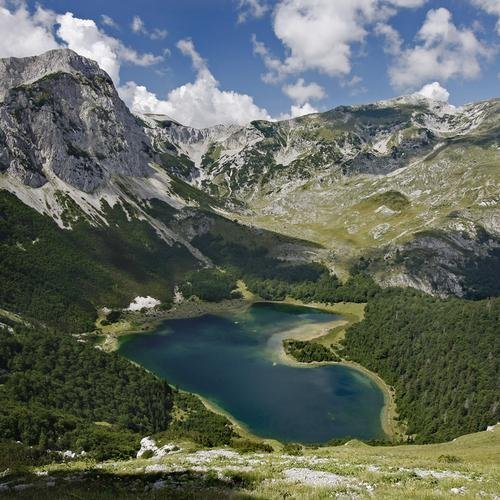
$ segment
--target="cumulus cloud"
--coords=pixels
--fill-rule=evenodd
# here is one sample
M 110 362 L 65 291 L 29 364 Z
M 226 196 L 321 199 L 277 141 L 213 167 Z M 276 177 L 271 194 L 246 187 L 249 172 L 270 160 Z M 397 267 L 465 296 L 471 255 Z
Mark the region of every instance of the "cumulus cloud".
M 314 113 L 319 111 L 309 103 L 307 101 L 304 105 L 299 105 L 293 104 L 290 108 L 290 113 L 283 113 L 278 116 L 277 120 L 287 120 Z
M 340 82 L 340 86 L 349 90 L 349 95 L 353 96 L 361 94 L 366 93 L 368 89 L 362 85 L 363 79 L 357 75 L 353 75 L 351 78 L 342 80 Z
M 301 105 L 305 104 L 308 100 L 318 100 L 324 98 L 326 95 L 324 90 L 321 86 L 314 82 L 306 84 L 303 78 L 299 78 L 294 84 L 285 85 L 282 91 L 296 103 Z
M 99 29 L 93 20 L 76 18 L 72 13 L 68 12 L 57 16 L 56 20 L 59 25 L 57 29 L 57 34 L 64 42 L 66 46 L 83 56 L 97 61 L 100 67 L 108 73 L 117 85 L 119 82 L 119 73 L 121 64 L 125 61 L 140 66 L 149 66 L 157 63 L 164 58 L 161 56 L 156 56 L 149 53 L 141 54 L 125 45 L 117 39 L 107 35 Z
M 363 23 L 375 16 L 374 1 L 354 0 L 347 2 L 332 2 L 328 0 L 316 0 L 312 2 L 305 0 L 282 0 L 276 7 L 274 18 L 274 32 L 289 52 L 289 56 L 283 61 L 281 70 L 283 74 L 300 72 L 310 69 L 318 70 L 331 76 L 344 75 L 350 73 L 351 44 L 363 41 L 367 33 Z
M 276 83 L 283 79 L 286 75 L 285 68 L 281 60 L 274 56 L 263 43 L 258 40 L 254 33 L 251 38 L 253 47 L 253 53 L 258 56 L 263 60 L 264 64 L 269 71 L 268 73 L 262 75 L 262 80 L 266 83 Z
M 242 23 L 245 22 L 251 18 L 262 18 L 269 9 L 269 7 L 266 3 L 261 0 L 239 0 L 238 5 L 239 12 L 238 17 L 238 23 Z
M 422 6 L 427 0 L 353 0 L 345 1 L 319 0 L 279 0 L 274 11 L 273 22 L 274 32 L 285 48 L 287 56 L 282 60 L 271 55 L 266 47 L 254 38 L 254 53 L 260 55 L 268 71 L 263 77 L 264 81 L 271 83 L 284 79 L 288 75 L 301 73 L 308 70 L 317 70 L 330 76 L 345 77 L 351 72 L 351 62 L 354 46 L 364 43 L 372 23 L 384 22 L 401 8 L 412 8 Z
M 384 40 L 384 51 L 389 54 L 394 55 L 398 55 L 401 51 L 403 41 L 398 31 L 388 24 L 380 22 L 376 24 L 375 29 L 375 34 L 383 38 Z
M 155 28 L 151 30 L 147 29 L 143 20 L 138 15 L 134 16 L 131 24 L 131 28 L 134 33 L 139 34 L 146 36 L 152 40 L 163 40 L 168 34 L 167 30 Z
M 400 7 L 411 8 L 415 8 L 420 7 L 426 3 L 427 3 L 427 0 L 390 0 L 390 3 L 395 6 Z
M 104 14 L 102 15 L 101 16 L 101 23 L 105 25 L 112 28 L 117 29 L 119 28 L 118 24 L 115 22 L 113 18 L 108 15 Z
M 292 119 L 293 118 L 309 114 L 316 113 L 318 112 L 318 110 L 308 103 L 306 103 L 302 105 L 292 105 L 291 107 L 291 111 L 290 115 Z
M 481 70 L 481 59 L 487 57 L 491 54 L 490 49 L 479 40 L 471 29 L 465 28 L 457 28 L 453 22 L 451 13 L 446 8 L 439 8 L 428 12 L 425 20 L 416 37 L 417 43 L 412 47 L 400 50 L 389 72 L 391 83 L 398 88 L 409 88 L 434 78 L 445 81 L 451 78 L 461 77 L 467 79 L 478 77 Z
M 0 57 L 23 57 L 37 55 L 42 53 L 48 50 L 57 48 L 58 44 L 53 35 L 52 30 L 52 21 L 54 17 L 53 13 L 44 10 L 38 7 L 33 15 L 28 10 L 24 4 L 20 4 L 17 9 L 11 11 L 5 7 L 0 3 Z
M 448 102 L 450 94 L 445 88 L 441 86 L 439 82 L 433 82 L 425 85 L 418 91 L 415 93 L 425 97 L 431 99 L 444 102 Z
M 496 26 L 497 34 L 500 35 L 500 0 L 471 0 L 472 4 L 480 8 L 489 14 L 496 16 L 498 18 Z
M 160 99 L 144 87 L 133 82 L 129 82 L 119 90 L 124 101 L 136 112 L 143 113 L 158 113 L 167 115 L 183 124 L 201 128 L 221 123 L 226 124 L 233 123 L 244 124 L 257 119 L 270 119 L 268 112 L 255 104 L 252 97 L 248 95 L 220 89 L 219 83 L 210 71 L 205 61 L 196 50 L 193 43 L 190 39 L 185 39 L 178 42 L 177 47 L 185 56 L 189 57 L 196 72 L 196 77 L 194 82 L 187 83 L 170 91 L 165 100 Z

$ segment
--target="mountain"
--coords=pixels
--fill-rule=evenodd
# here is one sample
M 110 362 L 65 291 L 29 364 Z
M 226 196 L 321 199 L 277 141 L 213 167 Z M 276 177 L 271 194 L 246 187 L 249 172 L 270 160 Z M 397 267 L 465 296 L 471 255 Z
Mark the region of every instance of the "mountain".
M 498 421 L 496 336 L 500 306 L 500 202 L 499 99 L 457 108 L 413 95 L 369 105 L 346 107 L 281 122 L 256 121 L 245 126 L 221 125 L 199 130 L 160 115 L 134 115 L 122 102 L 108 75 L 94 63 L 69 50 L 54 50 L 37 57 L 0 59 L 0 483 L 0 495 L 43 496 L 49 485 L 59 498 L 97 488 L 106 496 L 149 496 L 157 488 L 175 496 L 257 496 L 281 498 L 291 493 L 312 498 L 322 494 L 390 497 L 459 494 L 496 496 L 499 475 L 491 473 L 499 434 L 494 426 L 480 435 L 458 438 L 460 434 L 480 431 Z M 120 332 L 147 328 L 179 299 L 221 300 L 233 298 L 243 291 L 265 300 L 299 299 L 305 303 L 340 303 L 344 322 L 318 340 L 300 342 L 303 348 L 370 368 L 391 385 L 397 412 L 391 417 L 409 442 L 426 443 L 458 437 L 445 445 L 374 447 L 355 442 L 336 448 L 307 448 L 291 443 L 266 442 L 244 433 L 224 416 L 211 412 L 197 397 L 177 389 L 117 355 L 93 348 L 101 339 L 115 340 Z M 123 312 L 132 301 L 134 305 L 157 304 L 155 311 Z M 202 311 L 203 307 L 188 301 L 186 309 Z M 68 457 L 77 459 L 73 464 L 58 464 Z M 425 292 L 382 286 L 414 287 Z M 138 450 L 148 452 L 131 461 Z
M 330 111 L 276 123 L 257 121 L 243 127 L 223 126 L 197 130 L 160 117 L 147 117 L 145 129 L 167 164 L 187 181 L 225 202 L 242 221 L 319 243 L 332 251 L 331 267 L 338 273 L 344 274 L 361 255 L 369 271 L 383 284 L 410 286 L 441 295 L 486 296 L 498 293 L 498 288 L 489 283 L 481 286 L 470 271 L 483 278 L 500 269 L 500 219 L 498 186 L 500 182 L 499 122 L 500 100 L 494 99 L 458 108 L 415 95 L 369 105 L 342 107 Z
M 137 295 L 151 295 L 168 302 L 172 299 L 174 286 L 186 273 L 212 264 L 251 268 L 248 263 L 263 251 L 270 258 L 269 265 L 259 266 L 260 279 L 277 279 L 276 266 L 317 261 L 344 279 L 354 272 L 368 273 L 383 285 L 411 286 L 433 294 L 480 298 L 499 294 L 498 280 L 493 279 L 500 269 L 499 156 L 499 99 L 456 107 L 414 95 L 364 106 L 344 106 L 325 112 L 279 122 L 255 121 L 245 126 L 220 125 L 204 129 L 189 128 L 163 115 L 133 115 L 119 97 L 108 75 L 96 63 L 63 48 L 34 57 L 0 60 L 0 190 L 2 253 L 3 302 L 16 312 L 48 318 L 76 309 L 63 328 L 90 326 L 97 306 L 125 306 Z M 318 276 L 318 268 L 303 275 Z M 80 292 L 73 291 L 75 278 Z
M 282 245 L 287 254 L 290 245 L 311 250 L 314 245 L 238 224 L 224 217 L 217 201 L 202 191 L 193 188 L 164 165 L 161 152 L 146 133 L 143 120 L 134 116 L 120 99 L 108 75 L 92 62 L 67 49 L 50 51 L 38 57 L 4 59 L 0 61 L 0 183 L 0 277 L 3 282 L 0 292 L 0 301 L 5 308 L 40 320 L 55 321 L 58 329 L 82 331 L 93 327 L 97 306 L 125 307 L 138 295 L 151 295 L 168 304 L 172 299 L 174 285 L 186 272 L 211 265 L 211 260 L 191 242 L 197 235 L 210 234 L 215 237 L 223 233 L 225 241 L 250 241 L 249 245 L 271 248 L 279 256 Z

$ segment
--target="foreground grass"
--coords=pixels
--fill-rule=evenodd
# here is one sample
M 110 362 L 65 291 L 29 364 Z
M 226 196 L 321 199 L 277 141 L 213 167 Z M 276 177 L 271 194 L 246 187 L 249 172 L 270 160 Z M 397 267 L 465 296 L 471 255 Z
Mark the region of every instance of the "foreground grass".
M 238 453 L 228 448 L 211 450 L 198 450 L 189 443 L 178 443 L 180 450 L 161 457 L 115 462 L 98 463 L 86 461 L 55 464 L 15 474 L 5 471 L 0 479 L 0 493 L 11 498 L 90 498 L 95 499 L 122 498 L 274 498 L 320 499 L 338 496 L 348 498 L 448 498 L 456 496 L 463 498 L 497 498 L 500 494 L 500 425 L 495 430 L 464 436 L 443 444 L 413 446 L 373 447 L 354 441 L 338 447 L 304 448 L 292 456 L 281 449 L 270 453 Z

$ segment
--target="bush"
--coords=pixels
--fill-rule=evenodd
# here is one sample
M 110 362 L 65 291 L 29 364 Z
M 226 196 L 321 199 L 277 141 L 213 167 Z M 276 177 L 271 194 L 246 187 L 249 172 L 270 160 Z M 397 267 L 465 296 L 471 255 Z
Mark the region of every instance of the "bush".
M 175 407 L 179 416 L 174 419 L 169 426 L 167 431 L 161 434 L 163 437 L 176 439 L 180 438 L 189 439 L 203 446 L 209 447 L 229 445 L 231 441 L 236 435 L 229 420 L 225 417 L 208 410 L 196 395 L 174 390 L 173 393 Z
M 283 452 L 288 455 L 297 456 L 299 456 L 303 454 L 303 446 L 297 443 L 286 443 L 283 448 Z
M 144 459 L 149 459 L 153 457 L 154 455 L 154 454 L 153 450 L 149 449 L 147 450 L 146 450 L 141 454 L 141 458 Z
M 267 453 L 272 453 L 274 448 L 270 445 L 261 441 L 258 441 L 246 439 L 233 439 L 231 443 L 231 447 L 240 452 L 245 453 L 256 453 L 260 452 Z
M 441 455 L 438 457 L 438 461 L 444 463 L 457 463 L 461 462 L 460 458 L 454 455 L 453 455 L 443 454 L 445 455 Z
M 122 317 L 122 311 L 120 310 L 112 310 L 107 314 L 106 319 L 109 323 L 110 324 L 118 322 Z

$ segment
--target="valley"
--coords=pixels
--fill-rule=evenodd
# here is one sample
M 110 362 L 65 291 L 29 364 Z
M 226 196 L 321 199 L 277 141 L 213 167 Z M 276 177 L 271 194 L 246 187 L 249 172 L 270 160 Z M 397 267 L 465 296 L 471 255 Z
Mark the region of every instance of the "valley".
M 32 57 L 0 59 L 0 495 L 42 499 L 52 491 L 64 496 L 64 484 L 78 498 L 97 486 L 103 498 L 182 495 L 206 498 L 322 498 L 332 494 L 363 498 L 376 494 L 385 498 L 498 497 L 500 403 L 498 399 L 500 300 L 500 139 L 498 98 L 457 107 L 417 94 L 278 121 L 255 120 L 245 125 L 219 125 L 198 130 L 162 115 L 132 113 L 121 99 L 110 76 L 93 61 L 65 48 Z M 145 455 L 141 452 L 146 437 L 154 443 Z

